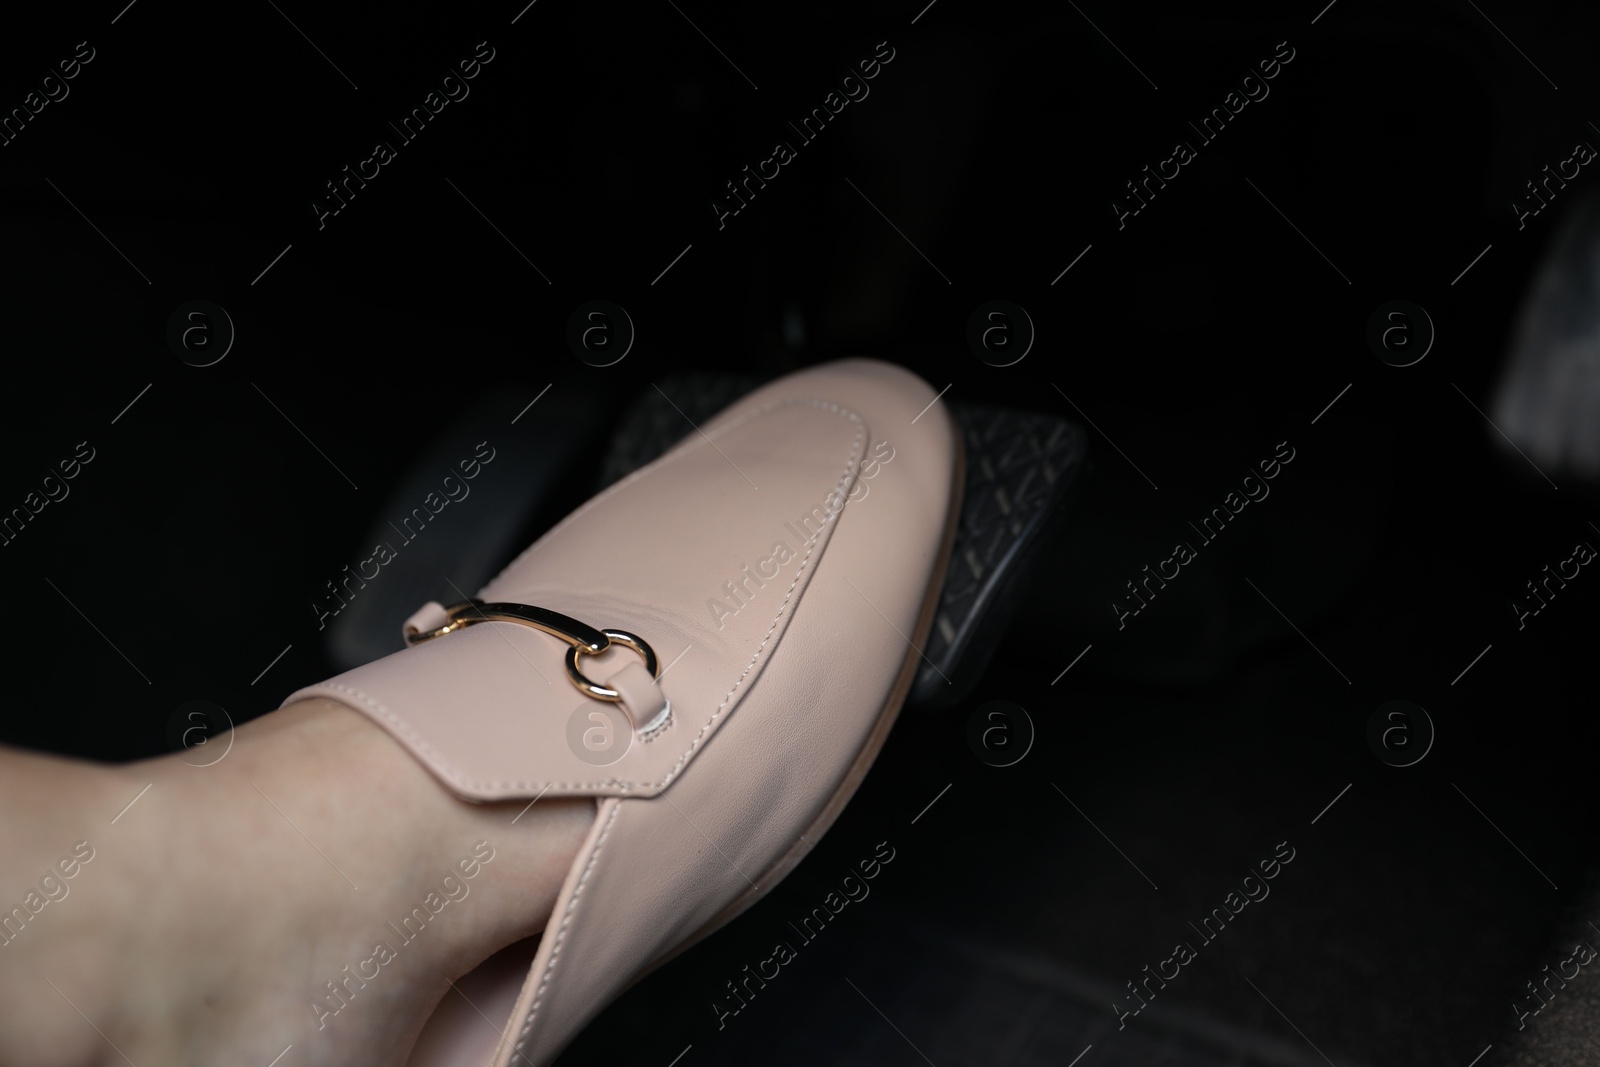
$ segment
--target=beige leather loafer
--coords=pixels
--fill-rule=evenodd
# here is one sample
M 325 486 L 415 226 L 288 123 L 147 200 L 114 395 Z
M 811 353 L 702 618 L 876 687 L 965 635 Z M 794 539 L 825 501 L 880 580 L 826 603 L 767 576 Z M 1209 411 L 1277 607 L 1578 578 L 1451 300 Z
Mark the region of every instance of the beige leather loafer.
M 687 435 L 674 449 L 588 502 L 519 556 L 472 601 L 449 608 L 430 603 L 407 624 L 408 649 L 290 696 L 334 698 L 373 717 L 459 798 L 479 802 L 575 795 L 596 798 L 596 819 L 567 877 L 507 1023 L 487 1035 L 497 1067 L 548 1064 L 593 1015 L 645 972 L 738 915 L 793 868 L 838 815 L 874 759 L 916 673 L 952 542 L 962 483 L 961 438 L 931 387 L 905 370 L 877 361 L 851 360 L 809 369 L 764 386 Z

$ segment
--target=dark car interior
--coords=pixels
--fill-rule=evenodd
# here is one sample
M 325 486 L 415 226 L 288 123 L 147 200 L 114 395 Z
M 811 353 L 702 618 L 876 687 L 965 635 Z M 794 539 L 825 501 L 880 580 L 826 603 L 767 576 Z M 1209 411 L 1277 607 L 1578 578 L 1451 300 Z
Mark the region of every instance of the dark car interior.
M 362 10 L 140 2 L 49 11 L 0 39 L 3 204 L 8 444 L 0 461 L 10 690 L 0 743 L 108 762 L 191 748 L 275 708 L 296 688 L 399 649 L 401 622 L 424 601 L 461 599 L 579 503 L 655 457 L 756 384 L 828 360 L 866 355 L 910 367 L 941 393 L 967 444 L 967 499 L 924 668 L 877 764 L 832 830 L 785 881 L 732 924 L 639 982 L 594 1020 L 558 1063 L 1290 1067 L 1487 1067 L 1600 1063 L 1600 830 L 1593 776 L 1600 494 L 1600 89 L 1600 9 L 1585 3 L 1105 4 L 581 5 L 564 0 Z M 347 570 L 480 441 L 494 463 L 353 598 L 337 596 Z M 837 884 L 864 859 L 878 862 L 869 892 L 841 900 Z M 464 60 L 477 72 L 441 101 L 434 87 Z

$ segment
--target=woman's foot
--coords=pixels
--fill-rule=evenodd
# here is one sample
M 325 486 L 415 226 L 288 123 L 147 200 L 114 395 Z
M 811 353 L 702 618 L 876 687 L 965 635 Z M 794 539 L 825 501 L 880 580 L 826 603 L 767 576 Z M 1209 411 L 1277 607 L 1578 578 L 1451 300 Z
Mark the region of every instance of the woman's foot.
M 0 998 L 12 1023 L 0 1033 L 0 1067 L 87 1067 L 113 1063 L 265 1067 L 292 1045 L 279 1067 L 400 1065 L 434 1006 L 458 978 L 500 948 L 543 929 L 566 873 L 594 819 L 595 803 L 587 798 L 476 805 L 458 801 L 378 726 L 341 704 L 313 699 L 262 717 L 234 731 L 231 750 L 212 766 L 195 767 L 173 756 L 114 768 L 0 750 L 0 848 L 5 874 L 0 880 Z

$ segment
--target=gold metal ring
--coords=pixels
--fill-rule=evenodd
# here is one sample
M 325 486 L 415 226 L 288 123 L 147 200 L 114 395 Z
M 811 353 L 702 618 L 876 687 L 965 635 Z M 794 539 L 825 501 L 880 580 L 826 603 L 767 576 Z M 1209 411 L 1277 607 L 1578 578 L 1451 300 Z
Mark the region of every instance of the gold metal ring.
M 568 677 L 582 692 L 594 698 L 611 702 L 618 702 L 622 699 L 619 691 L 595 683 L 584 675 L 578 665 L 578 654 L 597 654 L 574 643 L 568 650 L 566 657 L 566 666 Z M 645 668 L 653 679 L 657 674 L 658 660 L 652 648 L 641 638 L 625 631 L 608 629 L 602 632 L 609 641 L 631 648 L 643 658 Z

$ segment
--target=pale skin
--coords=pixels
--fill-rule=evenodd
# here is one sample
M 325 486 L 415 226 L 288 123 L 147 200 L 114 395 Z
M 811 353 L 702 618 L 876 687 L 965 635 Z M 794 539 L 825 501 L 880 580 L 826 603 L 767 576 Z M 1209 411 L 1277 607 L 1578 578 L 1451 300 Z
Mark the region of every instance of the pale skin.
M 32 890 L 37 911 L 0 949 L 0 1067 L 234 1067 L 264 1067 L 292 1043 L 282 1067 L 400 1067 L 430 1013 L 456 980 L 502 947 L 541 931 L 596 810 L 591 800 L 555 798 L 478 806 L 458 800 L 378 726 L 337 702 L 312 699 L 263 716 L 234 731 L 231 751 L 210 767 L 190 752 L 115 767 L 0 748 L 0 908 L 21 905 Z M 313 1004 L 339 1005 L 324 985 L 372 958 L 378 941 L 398 950 L 337 1013 L 320 1016 Z M 453 898 L 406 944 L 391 926 L 423 902 L 454 871 Z M 66 880 L 56 867 L 81 841 L 93 855 Z M 471 879 L 462 877 L 458 862 L 491 852 Z M 41 877 L 49 873 L 55 899 L 39 906 Z

